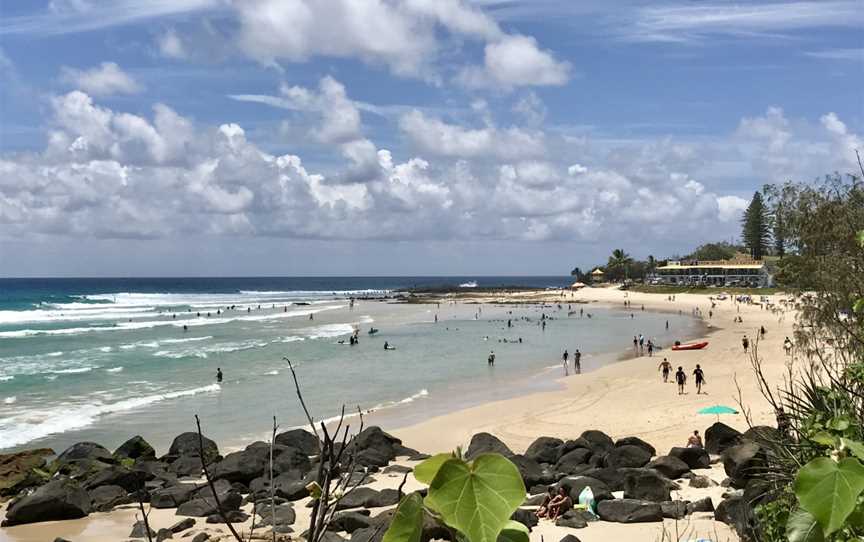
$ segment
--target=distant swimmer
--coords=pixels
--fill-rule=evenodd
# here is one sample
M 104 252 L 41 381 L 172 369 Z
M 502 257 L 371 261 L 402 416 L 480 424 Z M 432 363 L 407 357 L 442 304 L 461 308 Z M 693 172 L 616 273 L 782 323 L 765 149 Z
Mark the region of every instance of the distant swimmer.
M 394 350 L 397 348 L 394 346 L 389 344 L 389 342 L 385 341 L 384 348 L 384 350 Z
M 217 368 L 217 373 L 216 375 L 217 383 L 221 383 L 223 380 L 223 374 L 221 370 L 221 368 Z
M 310 314 L 309 317 L 310 322 L 312 320 L 314 320 L 314 314 Z
M 183 327 L 184 332 L 188 331 L 188 326 L 184 324 Z
M 490 351 L 490 353 L 487 359 L 487 362 L 490 367 L 494 366 L 495 360 L 495 356 L 496 358 L 494 351 Z

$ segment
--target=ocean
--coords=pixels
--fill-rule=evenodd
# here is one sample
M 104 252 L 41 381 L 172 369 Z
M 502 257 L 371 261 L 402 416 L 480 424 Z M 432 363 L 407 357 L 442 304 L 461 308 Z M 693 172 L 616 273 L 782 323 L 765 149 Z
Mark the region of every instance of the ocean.
M 295 277 L 271 278 L 0 279 L 0 451 L 47 446 L 59 451 L 77 441 L 95 441 L 111 448 L 140 433 L 163 454 L 174 435 L 195 429 L 194 415 L 199 414 L 205 433 L 224 447 L 237 447 L 267 437 L 275 414 L 281 429 L 305 423 L 285 358 L 294 364 L 307 403 L 316 419 L 331 419 L 344 404 L 348 413 L 366 412 L 394 427 L 483 402 L 554 387 L 563 372 L 559 360 L 564 349 L 583 351 L 583 371 L 614 362 L 631 344 L 632 336 L 641 333 L 661 344 L 694 334 L 699 324 L 690 317 L 587 307 L 593 318 L 568 315 L 568 307 L 458 304 L 407 304 L 366 299 L 413 287 L 514 285 L 541 288 L 569 285 L 570 277 Z M 496 367 L 489 368 L 485 360 L 492 349 L 496 354 Z M 359 345 L 347 345 L 353 330 L 359 329 Z M 224 381 L 216 383 L 216 368 L 223 370 Z M 542 315 L 549 317 L 545 329 L 539 324 Z M 396 350 L 383 350 L 385 341 Z

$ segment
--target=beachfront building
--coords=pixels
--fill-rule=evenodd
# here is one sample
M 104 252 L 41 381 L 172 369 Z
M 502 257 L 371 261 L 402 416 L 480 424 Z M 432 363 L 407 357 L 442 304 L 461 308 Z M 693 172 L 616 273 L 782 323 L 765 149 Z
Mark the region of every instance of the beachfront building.
M 738 258 L 730 260 L 724 260 L 706 261 L 702 260 L 670 261 L 665 265 L 657 268 L 651 280 L 655 284 L 698 286 L 731 286 L 768 287 L 772 285 L 772 278 L 764 262 L 746 258 Z
M 596 268 L 595 270 L 591 272 L 592 283 L 593 282 L 595 283 L 604 282 L 605 278 L 605 274 L 604 273 L 600 268 Z

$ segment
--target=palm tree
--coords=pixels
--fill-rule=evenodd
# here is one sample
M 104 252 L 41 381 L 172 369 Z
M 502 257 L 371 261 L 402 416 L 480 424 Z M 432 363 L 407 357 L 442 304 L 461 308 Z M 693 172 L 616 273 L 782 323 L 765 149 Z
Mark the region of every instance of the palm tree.
M 614 249 L 608 260 L 607 267 L 607 278 L 626 278 L 628 274 L 630 265 L 633 263 L 633 259 L 625 252 L 621 249 Z M 611 273 L 612 277 L 608 277 Z

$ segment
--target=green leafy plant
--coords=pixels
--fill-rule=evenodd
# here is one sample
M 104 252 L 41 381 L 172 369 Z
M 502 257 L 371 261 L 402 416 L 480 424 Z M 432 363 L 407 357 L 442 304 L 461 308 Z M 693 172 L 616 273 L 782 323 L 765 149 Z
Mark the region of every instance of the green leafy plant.
M 528 529 L 523 524 L 510 520 L 512 514 L 524 500 L 526 492 L 524 484 L 516 466 L 500 454 L 483 454 L 471 461 L 464 460 L 458 452 L 454 454 L 438 454 L 417 465 L 414 471 L 415 479 L 429 486 L 425 499 L 417 492 L 405 496 L 401 501 L 392 522 L 384 536 L 383 542 L 420 542 L 424 518 L 426 514 L 453 530 L 457 539 L 467 542 L 528 542 Z

